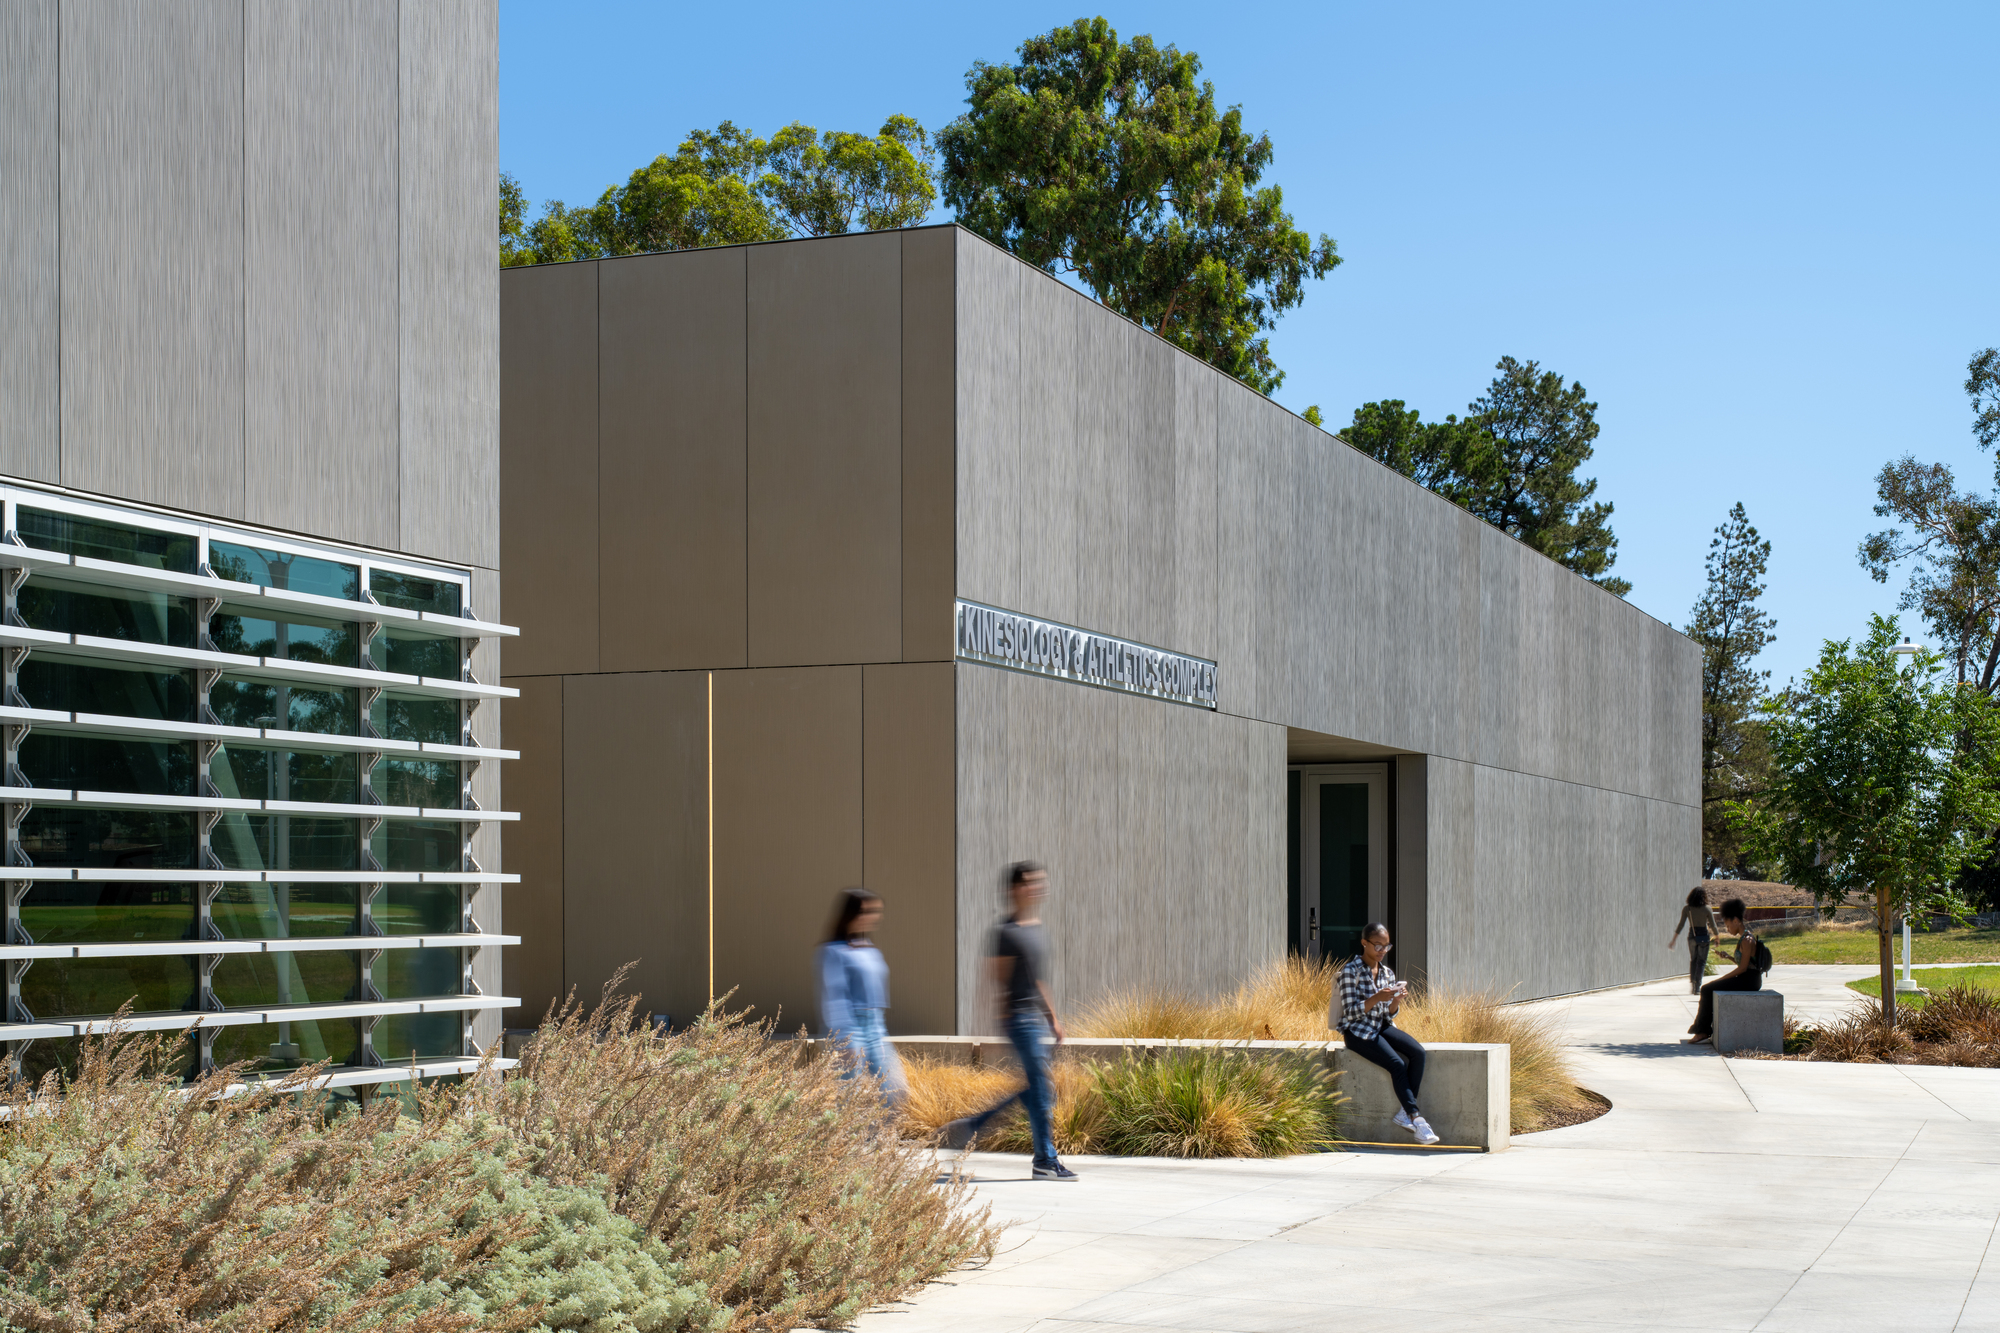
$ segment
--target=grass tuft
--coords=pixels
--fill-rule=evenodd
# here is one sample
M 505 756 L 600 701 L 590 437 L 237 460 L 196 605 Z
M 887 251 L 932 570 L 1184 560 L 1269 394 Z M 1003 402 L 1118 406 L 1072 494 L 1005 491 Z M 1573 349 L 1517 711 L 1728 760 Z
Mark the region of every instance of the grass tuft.
M 1922 1064 L 2000 1069 L 2000 991 L 1959 984 L 1935 991 L 1922 1006 L 1899 1007 L 1896 1026 L 1885 1024 L 1879 1000 L 1857 1003 L 1842 1018 L 1814 1029 L 1787 1021 L 1785 1048 L 1787 1057 L 1832 1062 Z

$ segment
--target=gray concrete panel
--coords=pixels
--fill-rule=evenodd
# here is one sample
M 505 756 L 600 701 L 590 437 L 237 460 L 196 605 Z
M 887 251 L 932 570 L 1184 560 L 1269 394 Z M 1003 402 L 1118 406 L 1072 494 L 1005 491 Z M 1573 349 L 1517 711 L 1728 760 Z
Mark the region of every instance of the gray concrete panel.
M 508 670 L 522 676 L 588 672 L 599 669 L 598 297 L 600 265 L 574 264 L 507 269 L 502 285 L 507 311 L 506 337 L 501 346 L 503 395 L 499 431 L 502 559 L 521 635 L 508 649 Z M 626 608 L 628 619 L 646 615 L 638 608 Z
M 277 0 L 246 0 L 244 7 L 244 136 L 245 517 L 276 527 L 391 548 L 400 543 L 397 346 L 397 5 L 394 0 L 334 0 L 308 7 Z
M 749 660 L 756 666 L 884 661 L 902 656 L 901 486 L 902 474 L 901 237 L 893 232 L 751 247 L 749 252 L 748 581 Z
M 564 980 L 588 1006 L 619 967 L 635 962 L 626 989 L 642 996 L 644 1010 L 686 1022 L 706 1005 L 708 950 L 707 857 L 707 672 L 576 675 L 563 680 L 561 728 L 563 737 L 561 793 Z
M 490 567 L 499 566 L 498 459 L 491 445 L 499 425 L 498 275 L 494 219 L 497 215 L 497 4 L 492 0 L 459 4 L 404 4 L 399 7 L 399 128 L 398 151 L 400 271 L 401 550 Z
M 1044 380 L 1023 375 L 1022 357 L 1046 351 L 1046 345 L 1024 350 L 1020 335 L 1023 304 L 1020 264 L 964 230 L 954 228 L 958 354 L 956 409 L 957 471 L 956 557 L 958 595 L 1012 609 L 1024 592 L 1020 582 L 1021 544 L 1015 537 L 1023 479 L 1020 470 L 1025 443 L 1037 440 L 1048 426 L 1039 410 L 1064 399 L 1067 379 Z M 1039 376 L 1070 373 L 1065 341 L 1035 372 Z M 1046 383 L 1046 393 L 1027 394 L 1025 384 Z M 1049 563 L 1061 566 L 1065 552 L 1058 548 Z
M 61 272 L 62 482 L 83 489 L 235 518 L 244 514 L 243 22 L 241 0 L 188 0 L 175 4 L 107 0 L 89 7 L 65 6 L 60 13 Z
M 987 936 L 1002 910 L 1002 873 L 1009 862 L 1028 858 L 1048 864 L 1053 888 L 1043 911 L 1054 943 L 1052 988 L 1062 1012 L 1079 1012 L 1121 990 L 1157 989 L 1209 994 L 1232 987 L 1284 953 L 1284 728 L 983 666 L 961 665 L 958 670 L 959 986 L 961 1031 L 991 1030 L 995 1023 L 980 982 Z
M 957 1031 L 955 988 L 957 905 L 955 897 L 955 667 L 948 662 L 871 665 L 863 668 L 863 885 L 884 897 L 886 916 L 875 938 L 893 970 L 889 1030 L 896 1033 L 945 1033 Z
M 736 247 L 566 266 L 597 277 L 600 325 L 597 340 L 599 439 L 597 506 L 602 669 L 611 671 L 738 667 L 746 665 L 746 248 Z
M 9 313 L 0 323 L 0 472 L 50 482 L 60 480 L 58 340 L 59 280 L 58 259 L 57 0 L 16 0 L 0 8 L 0 183 L 0 307 Z
M 953 657 L 952 606 L 955 590 L 956 293 L 954 228 L 929 228 L 902 233 L 902 498 L 901 529 L 903 658 L 909 661 L 947 661 Z

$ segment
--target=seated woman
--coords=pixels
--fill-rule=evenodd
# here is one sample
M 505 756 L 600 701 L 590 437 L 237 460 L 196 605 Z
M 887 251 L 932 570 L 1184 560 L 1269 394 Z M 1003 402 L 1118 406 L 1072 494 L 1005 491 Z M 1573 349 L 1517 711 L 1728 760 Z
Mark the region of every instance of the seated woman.
M 1360 956 L 1350 959 L 1336 977 L 1328 1025 L 1342 1032 L 1346 1047 L 1387 1071 L 1401 1108 L 1394 1123 L 1410 1131 L 1421 1145 L 1437 1144 L 1439 1137 L 1420 1114 L 1417 1098 L 1425 1066 L 1425 1050 L 1418 1041 L 1395 1027 L 1393 1019 L 1407 990 L 1407 983 L 1399 982 L 1385 960 L 1392 946 L 1387 925 L 1371 922 L 1362 931 Z
M 1746 907 L 1742 899 L 1732 898 L 1723 903 L 1717 914 L 1724 933 L 1738 935 L 1734 969 L 1702 986 L 1696 1019 L 1684 1044 L 1697 1044 L 1713 1041 L 1715 995 L 1717 991 L 1756 991 L 1761 989 L 1763 973 L 1758 966 L 1758 942 L 1756 936 L 1745 928 Z

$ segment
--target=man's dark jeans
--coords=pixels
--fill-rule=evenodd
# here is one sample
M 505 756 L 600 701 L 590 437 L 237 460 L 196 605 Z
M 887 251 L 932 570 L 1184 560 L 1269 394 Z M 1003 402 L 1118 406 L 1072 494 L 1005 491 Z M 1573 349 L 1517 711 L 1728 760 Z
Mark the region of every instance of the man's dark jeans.
M 1036 1166 L 1053 1166 L 1058 1162 L 1052 1132 L 1053 1090 L 1047 1067 L 1049 1030 L 1040 1013 L 1026 1012 L 1009 1016 L 1007 1033 L 1024 1073 L 1026 1086 L 973 1118 L 969 1127 L 975 1137 L 990 1121 L 1019 1099 L 1026 1109 L 1030 1124 Z
M 1405 1111 L 1413 1117 L 1418 1114 L 1417 1097 L 1425 1068 L 1426 1052 L 1417 1040 L 1389 1024 L 1383 1027 L 1376 1036 L 1359 1039 L 1343 1032 L 1346 1047 L 1389 1072 L 1396 1096 Z

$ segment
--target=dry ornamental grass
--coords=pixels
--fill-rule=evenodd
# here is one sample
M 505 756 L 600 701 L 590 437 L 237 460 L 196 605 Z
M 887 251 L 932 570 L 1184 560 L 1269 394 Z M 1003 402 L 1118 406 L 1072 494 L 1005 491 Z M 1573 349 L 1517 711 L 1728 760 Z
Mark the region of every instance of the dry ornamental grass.
M 13 1093 L 0 1143 L 0 1327 L 50 1333 L 173 1330 L 584 1330 L 623 1333 L 834 1326 L 991 1248 L 995 1232 L 956 1179 L 938 1186 L 933 1159 L 896 1141 L 870 1086 L 842 1081 L 830 1063 L 801 1063 L 790 1044 L 768 1042 L 766 1029 L 714 1014 L 666 1040 L 636 1025 L 633 1002 L 609 999 L 588 1014 L 573 1002 L 529 1044 L 518 1078 L 486 1076 L 347 1109 L 309 1087 L 310 1072 L 277 1089 L 231 1087 L 241 1071 L 224 1068 L 185 1088 L 172 1073 L 175 1038 L 114 1033 L 84 1041 L 73 1081 Z
M 1784 1058 L 1828 1062 L 1923 1064 L 2000 1069 L 2000 992 L 1973 986 L 1954 986 L 1933 994 L 1923 1006 L 1899 1010 L 1895 1026 L 1884 1023 L 1879 1000 L 1856 1003 L 1841 1019 L 1813 1029 L 1787 1019 Z

